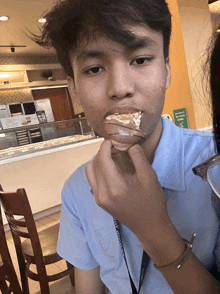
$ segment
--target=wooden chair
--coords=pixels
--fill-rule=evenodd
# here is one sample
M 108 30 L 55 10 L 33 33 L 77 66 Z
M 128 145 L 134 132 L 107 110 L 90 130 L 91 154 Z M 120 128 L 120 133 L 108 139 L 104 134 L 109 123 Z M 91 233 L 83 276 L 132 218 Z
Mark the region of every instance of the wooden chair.
M 5 233 L 3 225 L 2 217 L 1 212 L 1 204 L 0 207 L 0 257 L 0 289 L 2 294 L 14 293 L 15 294 L 22 294 L 22 291 L 20 286 L 18 280 L 11 258 L 7 244 L 6 238 L 5 237 Z M 9 283 L 9 287 L 6 282 L 7 280 Z M 1 190 L 1 185 L 0 188 Z
M 53 275 L 48 275 L 46 271 L 46 265 L 55 263 L 63 259 L 57 254 L 56 250 L 58 238 L 59 224 L 53 226 L 38 233 L 36 227 L 30 205 L 26 194 L 25 189 L 19 189 L 15 192 L 0 192 L 0 199 L 7 219 L 10 227 L 14 242 L 18 259 L 20 270 L 23 292 L 25 294 L 29 294 L 28 280 L 27 277 L 40 283 L 41 294 L 50 294 L 49 286 L 49 282 L 55 281 L 69 275 L 72 284 L 74 284 L 74 267 L 68 263 L 68 269 Z M 30 268 L 31 263 L 32 264 L 36 265 L 36 269 L 37 273 L 34 273 Z M 16 216 L 23 216 L 23 220 L 18 220 L 13 217 Z M 26 240 L 22 242 L 20 237 L 26 238 Z

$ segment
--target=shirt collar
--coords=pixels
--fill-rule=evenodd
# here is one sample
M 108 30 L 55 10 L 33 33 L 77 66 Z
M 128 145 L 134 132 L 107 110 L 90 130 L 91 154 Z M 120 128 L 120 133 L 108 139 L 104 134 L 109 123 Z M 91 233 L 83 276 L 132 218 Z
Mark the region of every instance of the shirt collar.
M 180 128 L 175 125 L 174 123 L 163 117 L 161 117 L 162 119 L 163 128 L 161 138 L 158 146 L 156 150 L 152 167 L 155 171 L 157 175 L 160 184 L 163 188 L 180 191 L 185 191 L 185 184 L 184 173 L 185 169 L 184 160 L 184 141 L 183 134 Z

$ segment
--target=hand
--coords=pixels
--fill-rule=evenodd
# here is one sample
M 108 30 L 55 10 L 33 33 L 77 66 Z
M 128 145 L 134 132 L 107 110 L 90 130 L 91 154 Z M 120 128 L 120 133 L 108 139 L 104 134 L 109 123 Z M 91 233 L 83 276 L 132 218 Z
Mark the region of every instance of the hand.
M 112 152 L 111 148 L 112 146 L 110 141 L 106 139 L 102 144 L 98 153 L 94 160 L 87 164 L 86 169 L 86 175 L 94 195 L 96 203 L 120 222 L 126 226 L 137 236 L 140 241 L 146 242 L 147 239 L 150 243 L 155 238 L 155 234 L 159 235 L 164 226 L 167 222 L 171 222 L 168 215 L 166 205 L 166 199 L 162 189 L 158 181 L 157 176 L 148 161 L 142 149 L 138 144 L 129 148 L 128 153 L 117 151 Z

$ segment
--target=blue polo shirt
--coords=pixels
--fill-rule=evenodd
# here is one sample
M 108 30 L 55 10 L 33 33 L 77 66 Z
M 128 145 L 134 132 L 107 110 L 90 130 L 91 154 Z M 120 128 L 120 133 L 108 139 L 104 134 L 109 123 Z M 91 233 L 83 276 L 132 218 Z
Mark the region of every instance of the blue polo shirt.
M 193 233 L 197 233 L 193 245 L 193 251 L 208 270 L 216 262 L 220 270 L 220 244 L 219 221 L 212 204 L 212 191 L 209 185 L 199 177 L 193 174 L 192 168 L 214 154 L 213 136 L 209 133 L 180 128 L 170 121 L 162 117 L 163 131 L 152 166 L 156 173 L 167 198 L 167 207 L 170 218 L 181 237 L 190 240 Z M 66 182 L 62 191 L 62 203 L 58 249 L 58 254 L 77 268 L 89 270 L 100 266 L 100 278 L 112 294 L 131 293 L 131 286 L 127 270 L 118 240 L 112 216 L 97 205 L 90 189 L 84 170 L 85 165 L 81 165 L 70 177 Z M 143 250 L 137 237 L 125 226 L 121 224 L 121 235 L 130 272 L 135 285 L 138 290 L 142 256 Z M 174 293 L 161 273 L 155 268 L 150 260 L 140 293 L 169 294 Z

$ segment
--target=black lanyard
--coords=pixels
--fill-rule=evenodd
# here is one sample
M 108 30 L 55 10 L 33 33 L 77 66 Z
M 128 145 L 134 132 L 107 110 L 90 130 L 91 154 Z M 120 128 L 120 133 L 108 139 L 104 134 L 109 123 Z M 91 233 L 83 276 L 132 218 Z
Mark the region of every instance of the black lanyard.
M 130 280 L 132 290 L 132 294 L 139 294 L 140 292 L 141 287 L 143 283 L 144 278 L 148 264 L 150 259 L 146 252 L 144 250 L 143 253 L 141 267 L 140 275 L 139 288 L 138 293 L 130 274 L 127 262 L 123 245 L 121 237 L 120 232 L 119 222 L 118 221 L 114 219 L 114 222 L 117 234 L 121 248 L 124 258 L 127 268 Z

